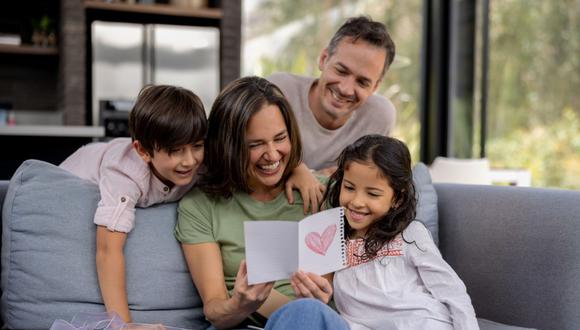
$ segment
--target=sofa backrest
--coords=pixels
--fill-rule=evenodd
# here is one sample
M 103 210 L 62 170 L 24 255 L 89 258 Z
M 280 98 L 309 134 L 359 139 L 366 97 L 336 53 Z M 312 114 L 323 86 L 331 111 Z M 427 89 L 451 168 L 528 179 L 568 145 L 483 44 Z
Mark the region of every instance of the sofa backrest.
M 577 329 L 580 324 L 580 291 L 577 286 L 580 281 L 580 191 L 514 187 L 486 186 L 447 184 L 435 184 L 438 200 L 440 249 L 445 258 L 465 282 L 478 316 L 504 323 L 543 329 Z
M 48 329 L 55 319 L 71 320 L 78 312 L 104 312 L 95 267 L 95 228 L 93 218 L 99 197 L 97 186 L 51 164 L 34 160 L 23 162 L 12 178 L 6 195 L 2 217 L 1 286 L 0 310 L 4 327 L 12 329 Z M 162 323 L 167 325 L 193 329 L 205 329 L 208 325 L 203 314 L 202 302 L 193 284 L 180 247 L 173 234 L 176 217 L 176 203 L 136 210 L 138 224 L 128 237 L 125 248 L 128 297 L 132 316 L 135 322 L 148 323 Z

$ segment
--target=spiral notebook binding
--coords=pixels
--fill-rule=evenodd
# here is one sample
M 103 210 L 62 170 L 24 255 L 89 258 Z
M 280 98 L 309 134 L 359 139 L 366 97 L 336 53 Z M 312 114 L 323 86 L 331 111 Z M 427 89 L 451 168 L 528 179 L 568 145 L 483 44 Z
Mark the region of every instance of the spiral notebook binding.
M 343 207 L 340 207 L 339 212 L 340 219 L 339 224 L 339 228 L 341 247 L 341 254 L 342 264 L 343 266 L 347 266 L 347 249 L 346 244 L 344 227 L 345 225 L 344 212 L 345 212 Z

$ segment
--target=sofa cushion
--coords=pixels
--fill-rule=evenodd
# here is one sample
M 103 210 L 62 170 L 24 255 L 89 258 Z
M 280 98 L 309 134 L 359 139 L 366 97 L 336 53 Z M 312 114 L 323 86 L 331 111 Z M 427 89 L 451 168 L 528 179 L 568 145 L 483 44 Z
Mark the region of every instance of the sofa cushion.
M 23 329 L 48 329 L 55 319 L 70 319 L 79 312 L 100 312 L 104 311 L 96 274 L 95 261 L 95 228 L 93 218 L 99 198 L 99 191 L 97 186 L 51 164 L 35 160 L 28 160 L 21 165 L 12 178 L 5 200 L 3 211 L 1 263 L 2 271 L 1 283 L 2 295 L 0 300 L 2 317 L 6 328 Z M 202 303 L 193 285 L 180 247 L 173 234 L 176 217 L 176 203 L 136 210 L 137 225 L 127 238 L 125 249 L 128 299 L 134 322 L 159 323 L 186 328 L 204 328 L 208 325 L 203 315 Z
M 478 318 L 477 320 L 480 328 L 480 330 L 536 330 L 533 328 L 522 327 L 516 326 L 508 325 L 495 322 L 485 319 Z
M 413 177 L 417 194 L 418 203 L 417 208 L 416 219 L 424 223 L 429 230 L 433 238 L 434 242 L 438 245 L 439 240 L 438 233 L 438 220 L 437 197 L 435 189 L 432 183 L 429 170 L 424 163 L 418 162 L 413 168 Z

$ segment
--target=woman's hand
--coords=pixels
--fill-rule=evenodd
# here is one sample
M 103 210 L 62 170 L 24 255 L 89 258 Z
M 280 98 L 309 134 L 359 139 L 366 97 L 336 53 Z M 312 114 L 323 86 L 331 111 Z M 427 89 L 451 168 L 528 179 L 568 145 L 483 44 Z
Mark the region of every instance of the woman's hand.
M 252 285 L 248 285 L 247 268 L 246 261 L 242 260 L 237 274 L 232 297 L 232 302 L 234 305 L 236 310 L 243 311 L 250 314 L 258 310 L 259 307 L 263 304 L 270 294 L 274 284 L 274 282 L 270 282 Z
M 298 271 L 293 274 L 291 278 L 291 284 L 297 298 L 314 298 L 319 300 L 326 304 L 329 302 L 332 296 L 333 292 L 332 284 L 326 278 L 314 273 L 306 273 L 302 271 Z
M 304 202 L 304 215 L 308 212 L 309 206 L 313 214 L 319 210 L 319 205 L 322 201 L 323 195 L 326 189 L 324 185 L 320 183 L 303 162 L 295 168 L 290 177 L 286 182 L 285 186 L 287 199 L 291 205 L 294 201 L 292 189 L 298 189 Z

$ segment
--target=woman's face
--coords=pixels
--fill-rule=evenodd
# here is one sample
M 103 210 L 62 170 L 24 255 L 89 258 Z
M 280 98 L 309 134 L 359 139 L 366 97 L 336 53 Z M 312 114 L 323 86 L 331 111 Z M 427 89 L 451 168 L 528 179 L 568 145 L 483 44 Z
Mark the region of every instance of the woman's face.
M 264 106 L 250 118 L 246 131 L 246 141 L 249 151 L 248 183 L 253 191 L 259 193 L 267 193 L 272 191 L 276 188 L 282 177 L 287 166 L 291 150 L 291 144 L 288 131 L 281 112 L 278 106 L 269 104 Z

